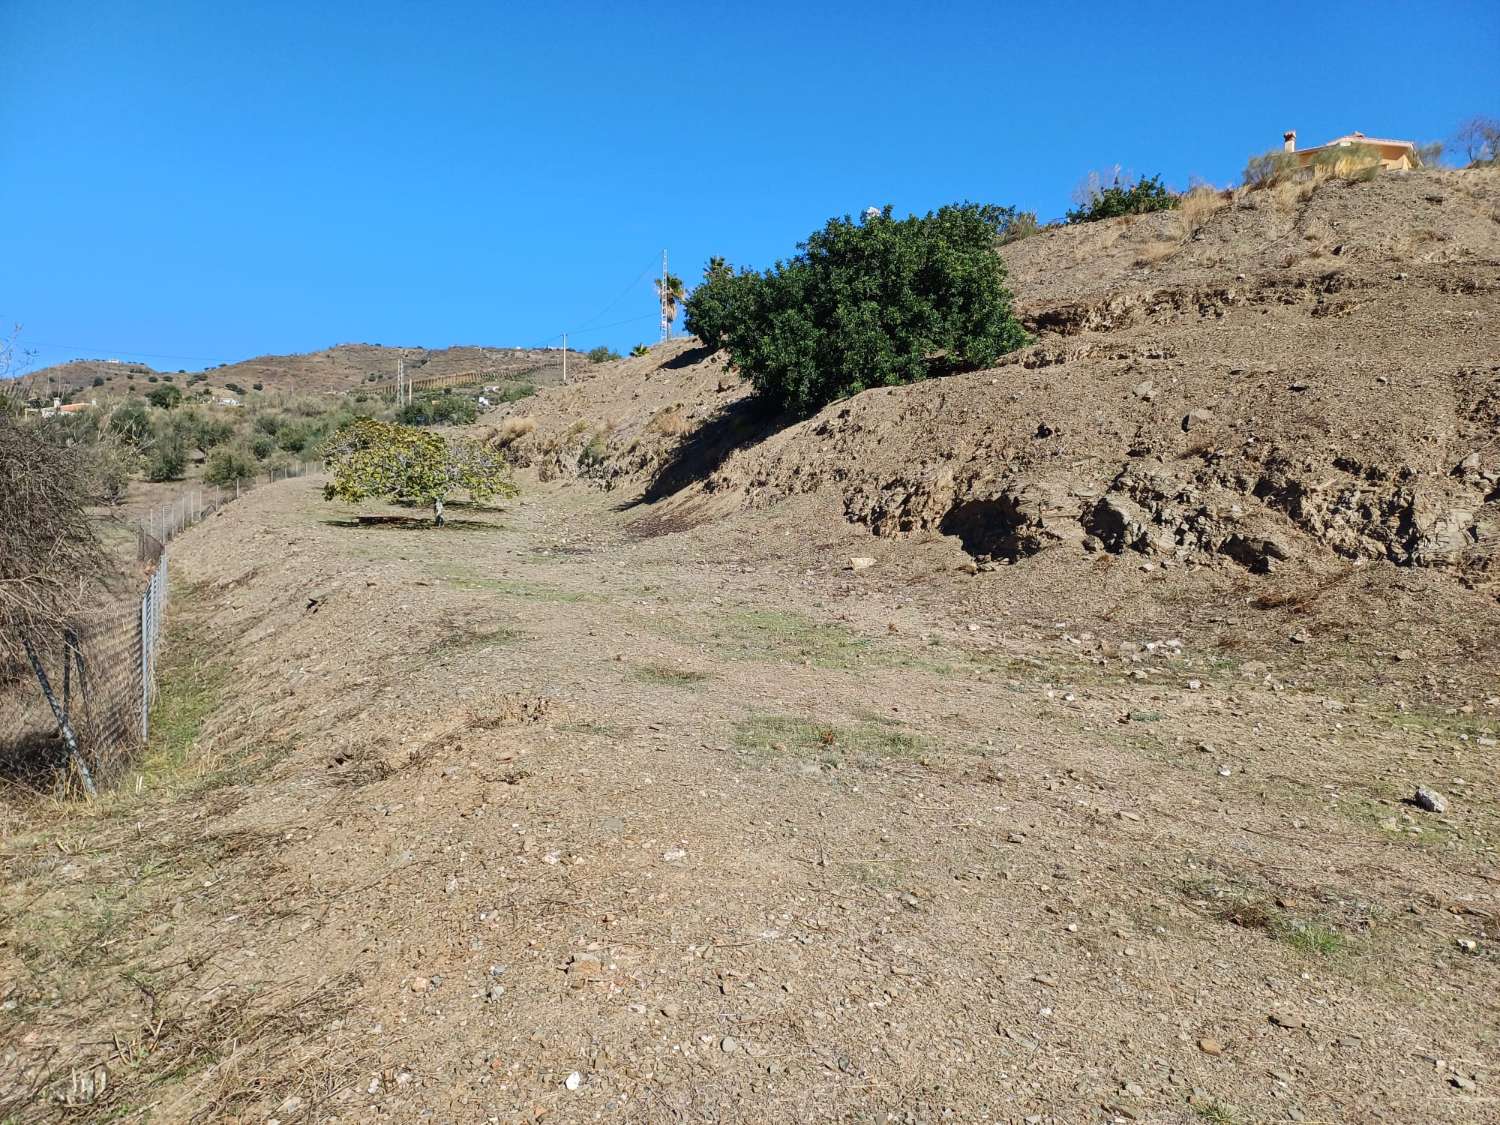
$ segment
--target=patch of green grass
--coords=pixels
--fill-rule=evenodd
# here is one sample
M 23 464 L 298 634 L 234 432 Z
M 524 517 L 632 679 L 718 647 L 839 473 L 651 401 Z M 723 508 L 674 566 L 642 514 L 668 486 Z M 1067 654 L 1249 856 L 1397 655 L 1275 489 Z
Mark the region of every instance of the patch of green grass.
M 460 589 L 490 592 L 517 599 L 571 604 L 602 600 L 596 595 L 582 591 L 568 590 L 548 583 L 505 577 L 489 577 L 462 570 L 449 569 L 438 574 L 439 579 L 446 584 Z
M 560 732 L 590 735 L 617 739 L 627 737 L 631 732 L 630 728 L 624 727 L 614 724 L 596 722 L 584 720 L 575 720 L 561 723 L 556 726 L 556 730 Z
M 429 653 L 435 655 L 473 650 L 485 650 L 495 648 L 522 639 L 525 635 L 522 631 L 502 622 L 491 621 L 478 623 L 450 620 L 442 622 L 443 633 L 427 648 Z
M 857 862 L 844 865 L 843 870 L 853 880 L 876 890 L 885 891 L 896 889 L 900 884 L 904 876 L 900 868 L 890 863 Z
M 1277 919 L 1272 922 L 1269 932 L 1281 942 L 1302 953 L 1310 956 L 1333 957 L 1347 951 L 1348 939 L 1336 929 L 1320 922 Z
M 785 715 L 752 715 L 737 724 L 734 736 L 735 748 L 745 755 L 762 757 L 783 754 L 802 757 L 811 755 L 826 758 L 845 756 L 869 759 L 892 757 L 916 758 L 930 748 L 924 740 L 884 723 L 862 722 L 841 725 L 817 720 Z
M 193 650 L 196 646 L 175 645 L 169 637 L 164 661 L 158 679 L 157 697 L 149 716 L 149 741 L 139 772 L 146 776 L 179 774 L 188 767 L 204 722 L 220 703 L 227 676 L 222 667 Z
M 1239 1109 L 1233 1105 L 1215 1100 L 1194 1104 L 1193 1109 L 1199 1118 L 1214 1125 L 1240 1125 L 1242 1119 L 1239 1114 Z
M 630 668 L 630 673 L 634 679 L 647 684 L 674 687 L 686 687 L 702 683 L 710 678 L 709 674 L 698 670 L 679 668 L 662 664 L 649 664 Z
M 901 666 L 906 660 L 900 652 L 877 647 L 874 642 L 838 625 L 822 624 L 800 614 L 771 610 L 734 611 L 717 618 L 709 641 L 731 659 L 750 660 L 786 660 L 805 661 L 815 667 L 830 670 Z

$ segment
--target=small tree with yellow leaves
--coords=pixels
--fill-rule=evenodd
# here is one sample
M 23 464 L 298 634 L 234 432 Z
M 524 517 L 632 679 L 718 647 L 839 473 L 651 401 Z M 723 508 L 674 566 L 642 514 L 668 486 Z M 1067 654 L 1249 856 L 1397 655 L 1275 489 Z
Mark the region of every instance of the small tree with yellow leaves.
M 357 503 L 370 498 L 429 504 L 434 508 L 436 527 L 444 523 L 444 502 L 452 491 L 466 491 L 475 502 L 516 495 L 517 491 L 501 458 L 494 452 L 469 439 L 448 440 L 428 431 L 361 417 L 338 429 L 322 449 L 324 465 L 331 471 L 331 479 L 324 489 L 325 498 Z

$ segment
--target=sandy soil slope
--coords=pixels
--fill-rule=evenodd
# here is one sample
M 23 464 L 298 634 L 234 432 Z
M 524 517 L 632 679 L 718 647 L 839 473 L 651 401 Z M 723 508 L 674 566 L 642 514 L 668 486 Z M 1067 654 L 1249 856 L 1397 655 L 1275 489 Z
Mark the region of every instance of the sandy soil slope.
M 1223 627 L 1176 620 L 1081 622 L 1026 597 L 979 615 L 966 604 L 978 578 L 939 565 L 961 551 L 950 542 L 915 543 L 856 573 L 844 564 L 877 540 L 841 518 L 813 533 L 795 505 L 664 534 L 601 490 L 539 484 L 509 513 L 470 512 L 450 531 L 355 527 L 302 479 L 262 488 L 178 541 L 173 707 L 190 684 L 217 767 L 191 780 L 169 773 L 81 819 L 8 826 L 4 1105 L 19 1119 L 69 1118 L 179 1120 L 546 1120 L 1481 1121 L 1495 1113 L 1500 956 L 1494 760 L 1499 688 L 1434 701 L 1420 662 L 1387 659 L 1373 676 L 1352 644 L 1286 641 L 1254 660 L 1210 642 Z M 1447 798 L 1441 815 L 1406 803 L 1420 783 Z
M 1500 748 L 1500 437 L 1500 173 L 1442 173 L 1245 197 L 1229 207 L 1049 233 L 1005 249 L 1035 343 L 990 371 L 859 396 L 794 425 L 761 416 L 719 358 L 687 341 L 583 372 L 473 430 L 511 452 L 525 491 L 508 511 L 457 509 L 451 528 L 357 524 L 308 478 L 261 487 L 176 542 L 173 638 L 153 748 L 137 783 L 87 810 L 7 802 L 0 972 L 0 1120 L 321 1121 L 1479 1122 L 1500 1119 Z

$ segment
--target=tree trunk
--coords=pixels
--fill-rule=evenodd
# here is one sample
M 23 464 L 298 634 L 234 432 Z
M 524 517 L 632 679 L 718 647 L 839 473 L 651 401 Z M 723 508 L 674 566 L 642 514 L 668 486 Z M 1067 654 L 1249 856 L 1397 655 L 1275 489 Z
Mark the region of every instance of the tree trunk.
M 444 525 L 444 506 L 442 497 L 434 498 L 435 518 L 435 526 L 440 527 Z

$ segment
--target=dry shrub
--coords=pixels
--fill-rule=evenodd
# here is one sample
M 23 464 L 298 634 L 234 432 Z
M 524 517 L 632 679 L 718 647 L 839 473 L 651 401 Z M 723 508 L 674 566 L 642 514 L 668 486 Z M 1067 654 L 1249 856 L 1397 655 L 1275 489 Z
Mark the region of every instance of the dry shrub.
M 536 422 L 534 418 L 529 416 L 506 418 L 499 424 L 493 444 L 501 448 L 509 446 L 524 437 L 534 432 L 536 428 Z
M 21 658 L 23 635 L 39 645 L 52 644 L 106 573 L 106 559 L 88 510 L 96 488 L 89 461 L 54 438 L 53 427 L 24 424 L 0 413 L 0 553 L 0 667 Z
M 1208 218 L 1230 205 L 1230 193 L 1222 193 L 1207 185 L 1201 185 L 1193 188 L 1181 197 L 1178 209 L 1185 236 L 1190 236 L 1204 225 Z
M 1135 267 L 1143 268 L 1155 265 L 1174 255 L 1179 250 L 1179 243 L 1171 240 L 1153 240 L 1141 248 L 1134 262 Z
M 675 404 L 660 410 L 653 415 L 647 427 L 650 432 L 669 438 L 679 436 L 690 428 L 690 424 L 683 413 L 681 404 Z

